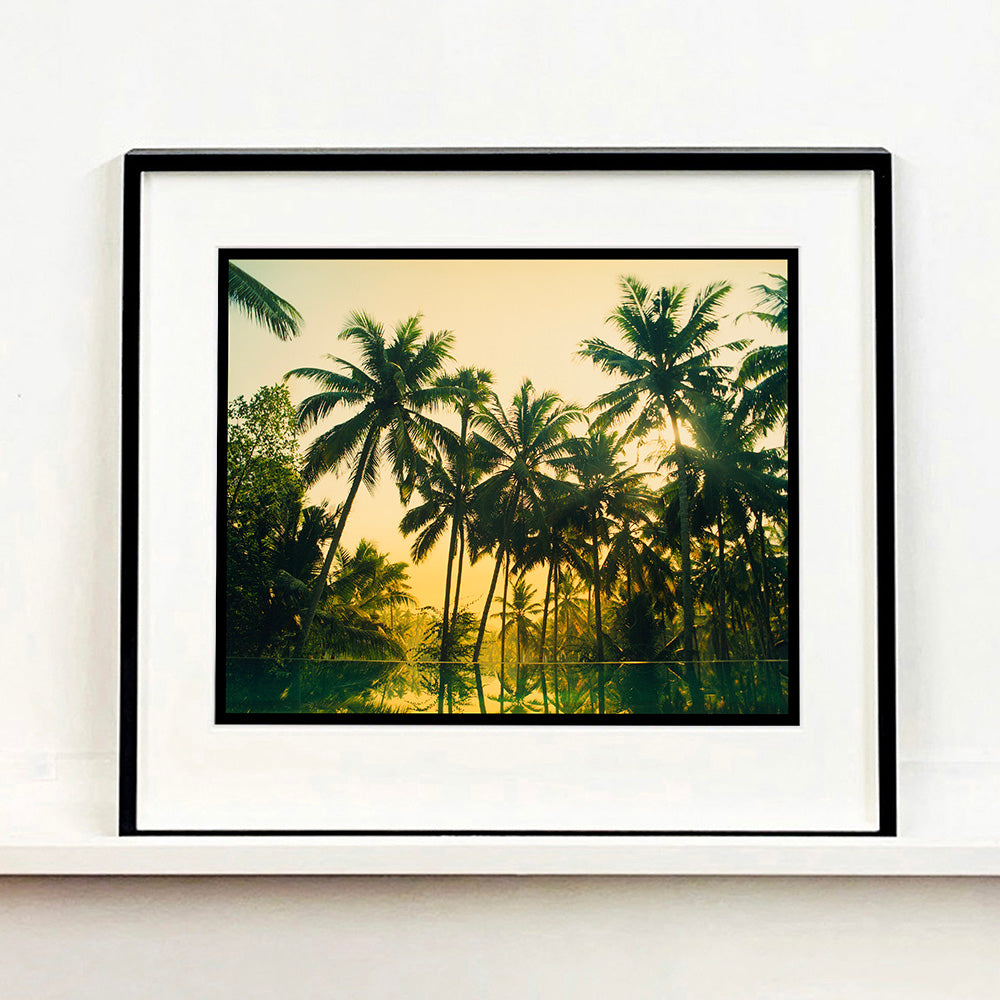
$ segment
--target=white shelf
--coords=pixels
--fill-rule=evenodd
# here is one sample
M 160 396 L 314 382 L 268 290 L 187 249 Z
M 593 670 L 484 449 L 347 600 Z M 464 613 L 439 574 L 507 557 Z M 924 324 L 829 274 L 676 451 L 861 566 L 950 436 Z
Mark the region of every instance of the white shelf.
M 384 838 L 375 843 L 346 838 L 342 840 L 213 838 L 118 840 L 110 837 L 79 844 L 10 844 L 0 847 L 0 870 L 6 874 L 592 874 L 758 875 L 1000 875 L 1000 844 L 950 845 L 905 841 L 881 843 L 859 840 L 774 839 L 766 843 L 721 839 L 686 841 L 670 838 L 627 843 L 604 837 L 596 844 L 542 838 L 513 844 L 496 837 L 475 840 Z
M 880 875 L 1000 875 L 1000 761 L 905 762 L 900 769 L 900 836 L 896 838 L 819 838 L 541 837 L 518 839 L 493 836 L 461 837 L 153 837 L 119 838 L 115 836 L 116 796 L 114 756 L 109 754 L 63 755 L 32 754 L 0 758 L 0 874 L 551 874 Z

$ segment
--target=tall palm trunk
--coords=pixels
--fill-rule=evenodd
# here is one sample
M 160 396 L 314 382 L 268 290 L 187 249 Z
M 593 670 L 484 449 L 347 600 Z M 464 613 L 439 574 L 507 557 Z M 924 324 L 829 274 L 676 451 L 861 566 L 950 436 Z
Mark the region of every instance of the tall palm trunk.
M 518 691 L 519 697 L 521 696 L 522 682 L 522 660 L 521 649 L 522 651 L 521 636 L 522 623 L 519 617 L 515 622 L 516 666 L 516 672 L 518 684 Z
M 500 653 L 500 710 L 502 715 L 503 709 L 505 670 L 506 633 L 510 561 L 510 554 L 508 550 L 505 557 L 504 580 L 501 608 Z
M 555 714 L 559 714 L 559 682 L 557 653 L 558 647 L 558 612 L 559 578 L 558 556 L 554 548 L 552 557 L 554 584 L 553 599 L 554 607 L 552 637 L 553 689 L 553 704 Z M 544 661 L 544 641 L 542 647 L 542 658 Z
M 680 439 L 678 419 L 673 404 L 668 402 L 667 407 L 671 421 L 678 464 L 679 487 L 678 492 L 679 517 L 681 534 L 683 640 L 683 657 L 686 664 L 685 670 L 692 700 L 692 706 L 695 711 L 704 711 L 704 697 L 694 660 L 696 655 L 690 542 L 689 507 L 686 473 L 686 462 Z
M 486 714 L 485 700 L 483 692 L 481 673 L 479 663 L 482 646 L 488 621 L 489 613 L 501 567 L 508 544 L 512 518 L 519 496 L 519 487 L 513 495 L 510 506 L 504 521 L 504 528 L 501 542 L 498 549 L 494 570 L 486 599 L 474 649 L 472 661 L 481 713 Z
M 459 548 L 454 599 L 454 604 L 451 621 L 449 628 L 449 633 L 454 633 L 457 623 L 460 606 L 460 598 L 465 547 L 465 530 L 464 523 L 459 526 Z
M 450 629 L 449 610 L 453 565 L 456 552 L 456 540 L 459 518 L 457 510 L 453 517 L 449 546 L 447 565 L 441 629 L 441 644 L 439 656 L 439 674 L 438 709 L 439 715 L 443 710 L 446 681 L 446 661 L 449 657 L 448 641 Z
M 379 426 L 374 422 L 367 434 L 348 495 L 346 499 L 329 545 L 322 569 L 314 585 L 309 606 L 301 627 L 300 637 L 295 655 L 297 659 L 303 658 L 316 612 L 335 556 L 340 544 L 347 518 L 363 478 L 364 471 L 379 433 Z
M 456 537 L 459 532 L 459 527 L 464 518 L 463 494 L 459 492 L 458 505 L 453 513 L 448 555 L 441 635 L 441 647 L 440 654 L 438 710 L 440 715 L 442 710 L 445 682 L 445 670 L 444 666 L 452 624 L 449 618 L 449 603 L 451 588 L 451 579 L 456 547 Z M 464 462 L 468 420 L 468 414 L 463 411 L 461 423 L 459 460 Z M 460 465 L 457 485 L 460 492 L 464 484 L 463 469 Z M 454 614 L 457 619 L 458 607 L 458 585 L 456 585 L 455 607 Z M 461 571 L 461 558 L 459 568 L 459 583 Z
M 601 590 L 598 535 L 598 519 L 595 511 L 593 520 L 592 551 L 596 648 L 596 653 L 598 664 L 598 714 L 604 715 L 605 710 L 605 674 L 601 606 Z
M 480 655 L 490 609 L 504 556 L 504 548 L 506 544 L 506 534 L 499 547 L 491 580 L 486 599 L 475 646 L 472 661 L 481 713 L 486 714 L 485 700 L 483 692 L 481 674 L 479 663 Z M 501 678 L 503 667 L 501 660 Z
M 720 503 L 718 518 L 718 560 L 720 637 L 721 641 L 720 652 L 721 659 L 729 660 L 729 651 L 726 616 L 727 611 L 725 573 L 725 544 L 723 510 Z
M 541 673 L 541 682 L 544 713 L 548 715 L 548 701 L 546 679 L 546 672 L 544 660 L 545 656 L 545 643 L 549 600 L 553 574 L 554 558 L 550 563 L 547 577 L 540 634 L 539 649 L 540 649 L 539 662 Z

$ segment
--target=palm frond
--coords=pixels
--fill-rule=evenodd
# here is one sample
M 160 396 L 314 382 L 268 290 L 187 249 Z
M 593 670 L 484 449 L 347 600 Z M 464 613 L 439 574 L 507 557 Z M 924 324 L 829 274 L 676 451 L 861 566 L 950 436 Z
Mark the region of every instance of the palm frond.
M 245 271 L 230 261 L 228 269 L 228 302 L 250 318 L 264 326 L 280 340 L 286 341 L 299 335 L 302 316 L 292 305 Z

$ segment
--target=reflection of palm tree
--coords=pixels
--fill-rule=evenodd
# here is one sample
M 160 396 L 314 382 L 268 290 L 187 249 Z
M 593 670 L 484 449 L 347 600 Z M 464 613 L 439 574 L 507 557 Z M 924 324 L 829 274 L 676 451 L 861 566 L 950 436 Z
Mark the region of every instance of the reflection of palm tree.
M 479 660 L 489 614 L 502 563 L 508 552 L 515 514 L 524 527 L 544 524 L 544 516 L 541 497 L 543 483 L 552 479 L 548 472 L 553 461 L 564 453 L 568 427 L 580 414 L 579 409 L 565 404 L 555 392 L 536 392 L 530 380 L 525 379 L 507 410 L 496 396 L 472 416 L 472 422 L 488 444 L 487 457 L 498 470 L 481 484 L 477 492 L 477 505 L 482 515 L 495 520 L 497 546 L 494 570 L 485 603 L 473 656 L 481 712 L 485 713 L 485 701 L 482 690 Z
M 450 389 L 433 384 L 449 356 L 453 336 L 446 332 L 424 335 L 417 315 L 396 325 L 393 340 L 387 343 L 382 326 L 364 313 L 354 312 L 339 337 L 356 345 L 360 354 L 360 364 L 331 356 L 342 371 L 299 367 L 288 374 L 317 382 L 324 390 L 303 400 L 298 409 L 299 428 L 308 429 L 340 407 L 361 407 L 358 412 L 318 436 L 307 449 L 304 476 L 309 483 L 349 461 L 355 462 L 351 485 L 303 623 L 297 654 L 303 656 L 320 597 L 354 500 L 362 481 L 371 489 L 377 483 L 381 457 L 389 461 L 402 498 L 407 498 L 424 463 L 420 450 L 442 435 L 442 429 L 426 413 L 453 397 Z
M 626 277 L 621 280 L 622 301 L 607 320 L 616 327 L 625 345 L 624 350 L 597 338 L 584 341 L 580 354 L 589 358 L 605 372 L 621 379 L 621 384 L 600 396 L 595 405 L 603 411 L 594 424 L 599 430 L 623 419 L 632 418 L 625 440 L 641 438 L 649 431 L 661 427 L 669 417 L 678 458 L 678 470 L 685 660 L 694 660 L 695 647 L 688 498 L 679 425 L 706 398 L 712 397 L 728 369 L 719 367 L 715 361 L 722 349 L 741 350 L 746 342 L 715 346 L 709 340 L 718 329 L 717 311 L 731 286 L 722 282 L 709 285 L 695 296 L 688 318 L 683 322 L 680 314 L 687 295 L 686 287 L 662 288 L 654 293 L 635 277 Z
M 228 268 L 228 302 L 249 317 L 264 326 L 280 340 L 288 340 L 298 335 L 302 317 L 292 305 L 230 261 Z

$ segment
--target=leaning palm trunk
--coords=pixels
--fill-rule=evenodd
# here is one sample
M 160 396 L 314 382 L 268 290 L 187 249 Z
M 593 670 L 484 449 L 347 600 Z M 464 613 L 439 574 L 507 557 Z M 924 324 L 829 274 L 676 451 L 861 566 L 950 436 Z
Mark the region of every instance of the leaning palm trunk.
M 485 700 L 483 691 L 481 673 L 479 661 L 489 613 L 499 576 L 504 554 L 503 550 L 506 543 L 506 535 L 496 557 L 494 570 L 489 588 L 473 654 L 472 664 L 475 677 L 477 692 L 481 713 L 486 714 Z
M 453 634 L 457 624 L 460 605 L 460 598 L 465 548 L 465 532 L 464 525 L 460 525 L 459 532 L 459 547 L 454 600 L 454 604 L 451 621 L 449 628 L 449 632 Z
M 362 480 L 365 468 L 378 435 L 378 425 L 373 425 L 368 432 L 349 491 L 328 548 L 322 569 L 314 585 L 306 615 L 303 621 L 298 645 L 295 656 L 299 659 L 304 657 L 311 629 L 330 570 L 341 540 L 348 516 Z

